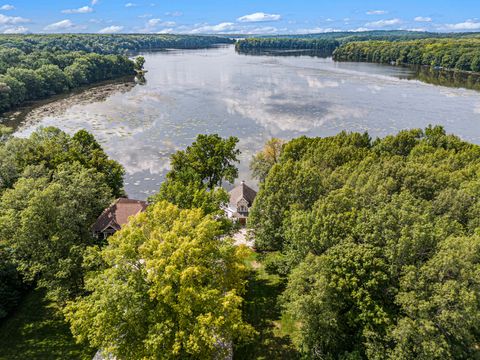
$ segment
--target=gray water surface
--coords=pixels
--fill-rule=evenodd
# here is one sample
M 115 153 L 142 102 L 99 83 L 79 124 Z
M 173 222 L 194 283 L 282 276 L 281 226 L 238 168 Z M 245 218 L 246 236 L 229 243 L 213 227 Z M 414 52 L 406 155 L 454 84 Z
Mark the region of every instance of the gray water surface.
M 465 139 L 480 144 L 480 93 L 473 90 L 436 86 L 416 81 L 414 71 L 407 68 L 361 63 L 335 63 L 330 59 L 310 57 L 250 56 L 236 54 L 232 46 L 205 50 L 182 50 L 146 54 L 147 84 L 138 85 L 126 93 L 114 93 L 105 100 L 73 105 L 60 115 L 48 115 L 32 120 L 28 116 L 16 132 L 21 136 L 26 136 L 39 126 L 57 126 L 71 133 L 83 128 L 93 133 L 110 156 L 120 162 L 127 171 L 125 186 L 130 197 L 143 199 L 156 192 L 168 168 L 170 154 L 189 145 L 199 133 L 217 133 L 223 136 L 237 135 L 241 152 L 240 178 L 251 181 L 248 166 L 249 159 L 270 137 L 291 138 L 301 136 L 326 136 L 335 134 L 342 130 L 368 132 L 374 137 L 395 133 L 402 129 L 438 124 Z

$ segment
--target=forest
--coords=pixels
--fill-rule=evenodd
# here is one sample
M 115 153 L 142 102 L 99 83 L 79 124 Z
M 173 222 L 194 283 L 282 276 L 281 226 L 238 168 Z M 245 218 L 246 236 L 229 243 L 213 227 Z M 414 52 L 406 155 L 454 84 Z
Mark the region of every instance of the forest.
M 255 253 L 244 246 L 234 246 L 229 237 L 236 228 L 219 207 L 229 198 L 219 184 L 232 183 L 238 176 L 238 138 L 200 134 L 189 147 L 172 154 L 170 170 L 158 193 L 149 199 L 150 207 L 106 241 L 95 239 L 89 230 L 96 218 L 113 199 L 123 195 L 123 167 L 108 158 L 92 135 L 82 130 L 71 136 L 55 128 L 41 128 L 27 138 L 15 138 L 7 127 L 0 127 L 0 316 L 6 317 L 33 288 L 41 289 L 88 356 L 99 349 L 119 359 L 209 359 L 233 353 L 235 359 L 263 358 L 346 359 L 471 359 L 479 358 L 480 324 L 480 235 L 480 147 L 447 134 L 441 126 L 407 130 L 375 140 L 366 133 L 344 133 L 324 138 L 301 137 L 287 142 L 272 138 L 252 160 L 251 171 L 260 180 L 260 190 L 252 208 L 249 226 L 255 239 Z M 272 335 L 282 323 L 283 338 Z M 77 352 L 70 358 L 83 358 Z
M 367 133 L 342 133 L 328 138 L 297 138 L 278 147 L 278 141 L 267 144 L 265 150 L 253 159 L 252 169 L 262 183 L 251 214 L 250 226 L 255 235 L 257 251 L 262 252 L 268 270 L 286 278 L 286 288 L 280 297 L 284 317 L 289 318 L 296 324 L 292 336 L 295 346 L 305 359 L 475 359 L 479 357 L 480 276 L 480 239 L 478 234 L 480 209 L 480 147 L 446 134 L 443 128 L 436 126 L 422 129 L 405 130 L 382 139 L 371 139 Z
M 449 32 L 451 33 L 439 32 L 413 31 L 405 30 L 368 30 L 366 31 L 338 31 L 319 33 L 282 35 L 281 38 L 298 39 L 332 39 L 337 40 L 343 43 L 354 41 L 366 41 L 370 40 L 387 41 L 401 41 L 436 38 L 472 38 L 480 36 L 480 32 Z M 278 37 L 278 35 L 265 35 L 260 38 L 273 38 Z
M 438 68 L 465 71 L 480 72 L 480 39 L 476 38 L 468 39 L 430 39 L 410 41 L 393 42 L 377 41 L 355 42 L 347 43 L 336 49 L 333 55 L 334 60 L 339 61 L 359 61 L 401 65 L 424 65 Z
M 477 33 L 428 33 L 401 31 L 372 31 L 358 33 L 346 32 L 319 34 L 273 37 L 248 38 L 237 41 L 236 50 L 243 53 L 259 51 L 278 50 L 313 50 L 332 56 L 335 61 L 369 62 L 400 65 L 420 65 L 429 66 L 439 70 L 455 70 L 471 72 L 480 72 L 480 39 Z
M 235 47 L 237 51 L 243 53 L 261 50 L 261 51 L 270 50 L 308 50 L 328 54 L 326 55 L 331 55 L 333 52 L 340 44 L 337 40 L 331 39 L 300 39 L 278 38 L 249 38 L 237 42 Z
M 266 50 L 313 50 L 322 52 L 331 56 L 336 49 L 343 46 L 339 53 L 344 49 L 349 49 L 344 45 L 353 42 L 363 42 L 382 41 L 386 43 L 395 42 L 411 41 L 423 39 L 473 39 L 478 38 L 479 33 L 443 33 L 421 32 L 396 30 L 394 31 L 335 32 L 315 34 L 292 35 L 272 36 L 250 37 L 236 41 L 236 50 L 240 52 L 248 52 Z
M 135 75 L 135 63 L 122 55 L 100 55 L 95 53 L 55 51 L 34 51 L 27 53 L 15 48 L 0 48 L 0 112 L 4 112 L 19 106 L 28 101 L 47 98 L 53 95 L 63 93 L 76 88 L 98 82 L 122 77 Z
M 234 42 L 229 38 L 216 36 L 179 35 L 133 34 L 62 34 L 40 35 L 32 34 L 30 35 L 0 35 L 0 47 L 19 49 L 26 53 L 37 51 L 80 51 L 91 52 L 99 54 L 133 54 L 139 51 L 158 50 L 171 48 L 180 49 L 191 49 L 204 48 L 219 44 L 229 44 Z

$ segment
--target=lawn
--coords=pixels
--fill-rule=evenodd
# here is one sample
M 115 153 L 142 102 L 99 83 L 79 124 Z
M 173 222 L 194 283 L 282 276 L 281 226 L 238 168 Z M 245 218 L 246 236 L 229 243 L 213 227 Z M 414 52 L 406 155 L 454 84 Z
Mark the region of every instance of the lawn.
M 42 291 L 33 291 L 26 295 L 22 302 L 15 312 L 7 318 L 0 321 L 0 360 L 22 360 L 83 359 L 92 359 L 95 351 L 76 344 L 67 325 L 57 311 L 54 305 L 44 299 L 44 295 Z
M 277 299 L 284 289 L 285 284 L 285 280 L 276 275 L 268 274 L 261 263 L 257 260 L 258 256 L 253 251 L 248 263 L 251 270 L 245 301 L 244 313 L 247 321 L 254 326 L 258 333 L 253 342 L 241 345 L 236 348 L 234 354 L 234 359 L 255 359 L 260 360 L 266 359 L 270 360 L 281 359 L 300 359 L 299 353 L 295 349 L 292 343 L 289 335 L 293 332 L 294 325 L 290 319 L 281 316 L 281 308 Z

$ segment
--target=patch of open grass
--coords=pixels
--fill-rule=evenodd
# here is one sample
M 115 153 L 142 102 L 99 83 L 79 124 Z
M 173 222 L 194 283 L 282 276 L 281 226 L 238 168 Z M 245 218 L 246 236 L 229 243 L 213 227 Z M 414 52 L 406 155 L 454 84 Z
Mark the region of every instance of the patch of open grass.
M 244 309 L 245 319 L 256 329 L 258 333 L 253 342 L 245 344 L 238 344 L 234 352 L 234 359 L 267 359 L 271 360 L 278 359 L 300 359 L 299 355 L 292 344 L 289 336 L 292 332 L 294 327 L 293 321 L 281 316 L 281 309 L 278 299 L 285 287 L 285 280 L 279 276 L 268 274 L 256 255 L 252 250 L 252 254 L 246 259 L 250 269 L 249 283 L 248 283 Z
M 5 319 L 0 322 L 0 360 L 20 360 L 87 359 L 91 360 L 95 351 L 84 346 L 76 344 L 68 326 L 61 315 L 52 303 L 45 299 L 42 291 L 35 290 L 27 294 L 15 312 Z

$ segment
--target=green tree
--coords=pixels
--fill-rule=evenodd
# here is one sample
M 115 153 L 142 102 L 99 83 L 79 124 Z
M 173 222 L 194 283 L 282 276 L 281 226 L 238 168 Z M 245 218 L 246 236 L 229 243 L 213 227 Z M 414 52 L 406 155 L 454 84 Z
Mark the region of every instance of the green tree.
M 389 354 L 391 359 L 476 359 L 480 357 L 480 350 L 478 346 L 480 335 L 480 303 L 479 299 L 480 289 L 480 240 L 478 236 L 460 238 L 452 237 L 442 242 L 437 253 L 429 260 L 420 267 L 410 266 L 405 269 L 405 273 L 401 280 L 400 290 L 397 296 L 397 302 L 401 309 L 401 316 L 396 325 L 391 328 L 390 335 L 395 345 Z
M 37 71 L 37 73 L 43 80 L 47 94 L 60 94 L 68 89 L 68 81 L 67 77 L 61 69 L 56 65 L 42 65 Z
M 140 72 L 143 71 L 145 62 L 146 62 L 145 58 L 143 56 L 139 56 L 135 58 L 135 62 L 134 66 L 136 71 Z
M 159 193 L 154 196 L 149 200 L 153 203 L 164 200 L 176 205 L 182 209 L 201 208 L 205 214 L 222 213 L 221 206 L 228 203 L 229 198 L 228 194 L 224 189 L 220 188 L 209 190 L 204 186 L 200 186 L 194 183 L 184 184 L 180 182 L 167 180 L 161 185 Z
M 24 84 L 26 92 L 25 97 L 26 100 L 38 99 L 44 96 L 45 92 L 45 85 L 43 79 L 36 71 L 32 69 L 18 68 L 9 68 L 6 74 L 16 79 Z
M 13 133 L 13 129 L 10 128 L 4 125 L 0 124 L 0 145 L 5 142 L 10 138 L 12 133 Z
M 383 259 L 381 249 L 368 245 L 359 245 L 347 242 L 330 248 L 324 255 L 318 257 L 311 255 L 292 273 L 285 294 L 286 310 L 297 322 L 299 331 L 295 340 L 298 346 L 309 359 L 359 359 L 364 358 L 369 348 L 375 348 L 379 356 L 382 352 L 382 338 L 387 328 L 392 322 L 392 313 L 393 303 L 386 301 L 393 290 L 390 286 L 387 262 Z
M 236 147 L 239 140 L 235 137 L 231 137 L 224 139 L 215 134 L 212 135 L 198 135 L 195 142 L 183 151 L 179 151 L 171 156 L 171 165 L 172 169 L 167 176 L 168 180 L 175 181 L 179 181 L 185 184 L 194 183 L 206 185 L 208 189 L 213 189 L 218 186 L 221 186 L 223 181 L 232 183 L 238 175 L 238 170 L 234 163 L 239 163 L 238 156 L 240 152 Z
M 4 147 L 0 147 L 0 187 L 11 187 L 16 180 L 28 166 L 42 165 L 45 169 L 55 171 L 61 164 L 78 162 L 86 168 L 92 168 L 103 174 L 115 197 L 124 196 L 123 183 L 124 168 L 118 163 L 108 157 L 93 136 L 83 129 L 79 131 L 71 137 L 59 129 L 51 127 L 37 129 L 30 137 L 25 139 L 13 137 L 5 143 Z
M 87 276 L 86 287 L 90 294 L 68 304 L 65 313 L 77 340 L 89 342 L 91 346 L 101 349 L 119 359 L 209 359 L 226 355 L 233 340 L 250 336 L 252 328 L 242 321 L 241 310 L 245 268 L 239 253 L 240 249 L 235 249 L 228 240 L 220 240 L 220 224 L 209 216 L 204 216 L 200 209 L 182 210 L 166 202 L 159 202 L 149 208 L 147 212 L 139 215 L 127 226 L 110 238 L 108 246 L 98 252 L 93 258 L 102 258 L 105 267 Z
M 252 173 L 252 176 L 262 182 L 264 182 L 270 170 L 280 159 L 281 154 L 283 146 L 285 142 L 283 140 L 275 138 L 271 138 L 265 145 L 262 151 L 261 151 L 253 157 L 250 163 L 250 169 Z
M 37 281 L 38 286 L 46 289 L 50 298 L 61 303 L 73 296 L 80 294 L 83 290 L 83 280 L 82 263 L 85 249 L 95 242 L 89 229 L 100 213 L 112 201 L 111 192 L 102 174 L 74 163 L 61 165 L 54 174 L 50 173 L 47 177 L 22 178 L 16 182 L 15 187 L 4 192 L 0 204 L 0 243 L 5 243 L 12 252 L 14 260 L 19 270 L 28 281 Z
M 0 319 L 4 318 L 18 303 L 21 297 L 22 292 L 25 290 L 25 286 L 22 281 L 20 276 L 7 250 L 3 248 L 2 244 L 0 242 Z
M 271 169 L 257 196 L 250 218 L 250 225 L 254 233 L 257 250 L 278 251 L 268 258 L 267 269 L 282 273 L 291 272 L 284 298 L 286 316 L 296 321 L 295 343 L 305 358 L 340 359 L 472 359 L 479 358 L 478 299 L 478 231 L 480 224 L 480 147 L 447 134 L 443 128 L 431 126 L 424 130 L 413 129 L 372 141 L 367 134 L 343 133 L 327 138 L 297 138 L 284 145 L 280 159 Z

